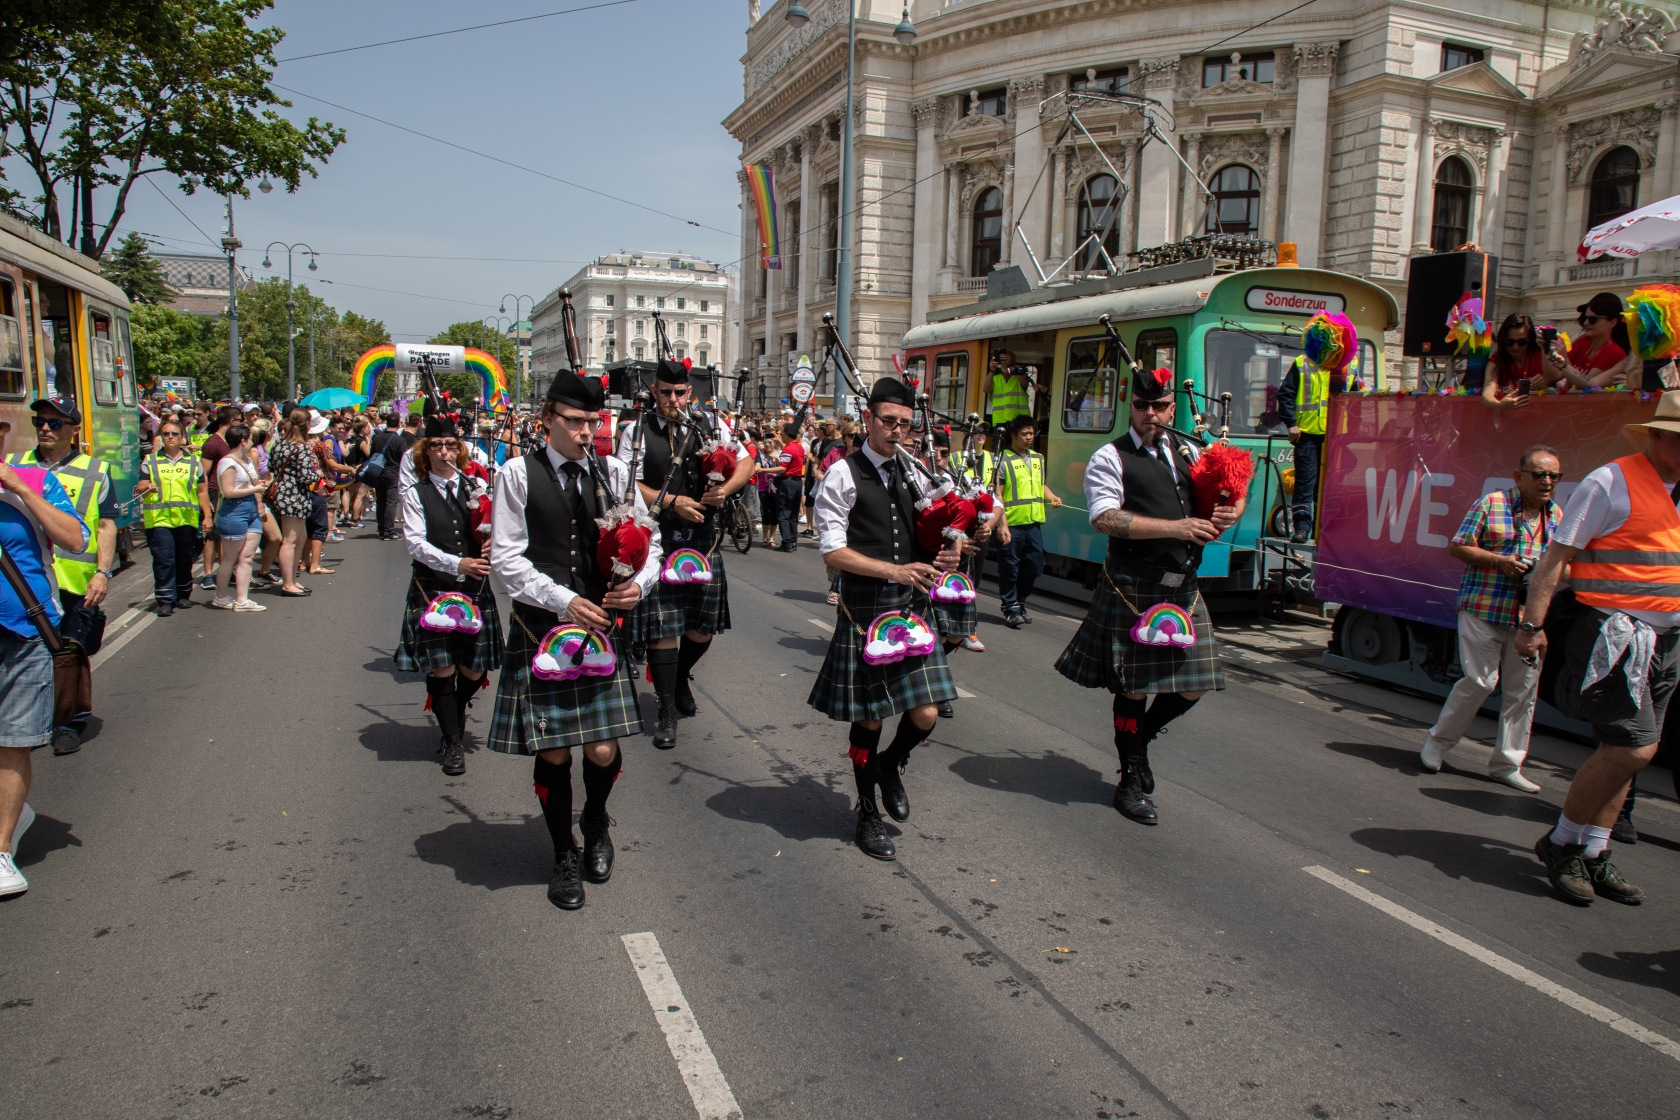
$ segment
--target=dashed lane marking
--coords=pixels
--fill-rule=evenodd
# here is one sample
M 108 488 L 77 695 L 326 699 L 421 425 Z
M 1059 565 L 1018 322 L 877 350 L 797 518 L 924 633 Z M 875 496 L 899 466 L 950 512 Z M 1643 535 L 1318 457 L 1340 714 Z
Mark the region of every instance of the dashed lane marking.
M 807 619 L 806 621 L 818 627 L 826 632 L 832 634 L 836 630 L 833 624 L 816 619 Z
M 972 699 L 976 698 L 977 694 L 971 692 L 959 686 L 957 688 L 957 694 L 959 698 L 968 699 Z
M 1550 997 L 1675 1060 L 1680 1060 L 1680 1044 L 1650 1030 L 1618 1013 L 1552 981 L 1438 924 L 1320 866 L 1306 866 L 1305 872 L 1481 962 L 1537 991 Z
M 157 614 L 149 608 L 149 599 L 145 605 L 132 608 L 116 619 L 111 625 L 103 647 L 89 661 L 90 671 L 98 668 L 118 652 L 158 618 Z
M 741 1120 L 742 1112 L 710 1049 L 654 934 L 645 932 L 621 936 L 658 1023 L 701 1120 Z

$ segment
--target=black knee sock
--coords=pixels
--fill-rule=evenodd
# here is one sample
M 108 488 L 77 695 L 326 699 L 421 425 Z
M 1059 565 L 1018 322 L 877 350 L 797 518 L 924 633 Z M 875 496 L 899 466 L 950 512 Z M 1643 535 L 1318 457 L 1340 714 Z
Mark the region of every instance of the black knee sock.
M 942 643 L 944 653 L 948 656 L 961 646 L 961 639 L 945 639 Z
M 443 737 L 451 741 L 459 738 L 461 731 L 461 722 L 455 694 L 455 680 L 451 677 L 428 676 L 426 682 L 430 708 L 436 718 Z
M 675 648 L 650 648 L 647 652 L 647 661 L 656 694 L 662 699 L 675 695 L 678 672 L 679 650 Z
M 708 652 L 711 642 L 698 642 L 691 640 L 686 634 L 680 639 L 676 679 L 679 689 L 687 689 L 690 675 L 696 664 Z
M 875 804 L 874 792 L 880 773 L 876 752 L 881 736 L 881 728 L 870 729 L 855 721 L 850 727 L 848 752 L 853 764 L 854 775 L 861 803 L 866 803 L 872 810 Z
M 617 753 L 609 764 L 602 766 L 595 765 L 586 755 L 583 760 L 582 777 L 586 796 L 583 811 L 584 819 L 594 819 L 605 815 L 605 806 L 614 784 L 622 768 L 622 753 Z
M 893 740 L 882 756 L 884 765 L 902 766 L 912 750 L 930 735 L 932 728 L 922 729 L 915 724 L 910 713 L 906 711 L 897 726 Z
M 538 756 L 535 761 L 533 779 L 536 794 L 542 805 L 544 818 L 551 835 L 557 861 L 565 852 L 576 848 L 571 822 L 573 798 L 571 780 L 571 760 L 555 765 Z
M 1121 693 L 1116 693 L 1113 700 L 1114 726 L 1114 742 L 1121 762 L 1130 757 L 1134 757 L 1144 752 L 1144 741 L 1140 732 L 1140 725 L 1147 715 L 1147 697 L 1141 697 L 1134 700 Z
M 1156 696 L 1147 713 L 1138 723 L 1143 746 L 1147 749 L 1148 743 L 1153 740 L 1168 723 L 1186 713 L 1197 703 L 1199 699 L 1188 699 L 1178 693 L 1164 693 Z
M 457 669 L 454 679 L 456 683 L 455 692 L 455 698 L 459 720 L 464 730 L 470 700 L 475 696 L 484 683 L 485 679 L 482 675 L 475 679 L 468 678 Z

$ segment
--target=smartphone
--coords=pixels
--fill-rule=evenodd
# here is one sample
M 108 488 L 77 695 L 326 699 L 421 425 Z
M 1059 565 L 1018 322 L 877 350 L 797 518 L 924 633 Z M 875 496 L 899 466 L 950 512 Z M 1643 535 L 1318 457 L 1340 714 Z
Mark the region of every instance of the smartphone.
M 1517 383 L 1517 395 L 1522 396 L 1527 396 L 1531 394 L 1532 388 L 1532 382 L 1530 378 L 1520 378 Z

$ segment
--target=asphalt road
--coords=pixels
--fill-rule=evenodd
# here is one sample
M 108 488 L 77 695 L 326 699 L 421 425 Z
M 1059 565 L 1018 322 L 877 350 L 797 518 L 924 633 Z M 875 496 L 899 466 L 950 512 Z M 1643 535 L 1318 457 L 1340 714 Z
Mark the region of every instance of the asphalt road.
M 1232 647 L 1227 685 L 1172 728 L 1154 751 L 1162 825 L 1144 829 L 1113 812 L 1108 697 L 1074 688 L 1050 669 L 1080 611 L 1044 602 L 1032 627 L 1011 633 L 986 609 L 988 652 L 954 657 L 965 699 L 912 760 L 897 864 L 870 861 L 850 845 L 852 792 L 843 731 L 804 705 L 833 623 L 817 554 L 727 556 L 734 624 L 697 672 L 701 711 L 668 754 L 632 740 L 612 804 L 618 866 L 579 913 L 558 912 L 543 897 L 552 857 L 524 760 L 479 751 L 458 780 L 441 776 L 419 679 L 392 668 L 408 558 L 364 534 L 329 550 L 339 569 L 302 602 L 265 595 L 266 615 L 193 610 L 125 629 L 94 675 L 98 723 L 78 756 L 36 755 L 35 823 L 19 854 L 33 889 L 0 905 L 0 1025 L 7 1043 L 0 1115 L 100 1117 L 685 1117 L 723 1115 L 732 1099 L 747 1117 L 1673 1117 L 1680 1040 L 1680 811 L 1669 797 L 1640 808 L 1641 842 L 1617 859 L 1651 901 L 1578 910 L 1551 899 L 1530 847 L 1555 815 L 1578 749 L 1548 741 L 1529 771 L 1546 789 L 1530 798 L 1480 778 L 1485 747 L 1461 747 L 1449 772 L 1421 776 L 1414 755 L 1433 704 Z M 624 937 L 651 933 L 669 968 L 636 968 Z M 145 553 L 114 599 L 132 603 L 146 594 Z M 482 736 L 490 705 L 481 699 L 469 727 Z

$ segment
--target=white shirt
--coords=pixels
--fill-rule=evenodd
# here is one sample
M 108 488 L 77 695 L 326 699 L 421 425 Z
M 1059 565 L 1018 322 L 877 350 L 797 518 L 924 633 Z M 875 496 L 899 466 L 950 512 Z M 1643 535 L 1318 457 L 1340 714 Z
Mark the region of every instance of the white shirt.
M 847 547 L 847 533 L 850 513 L 856 502 L 857 488 L 849 459 L 841 458 L 829 468 L 814 494 L 820 552 L 827 554 Z M 866 441 L 862 448 L 865 458 L 879 470 L 889 457 L 878 455 Z M 887 482 L 884 473 L 881 480 Z
M 1554 537 L 1556 543 L 1576 549 L 1584 549 L 1590 541 L 1614 532 L 1625 524 L 1631 515 L 1631 498 L 1625 477 L 1617 464 L 1609 463 L 1589 473 L 1570 495 Z M 1658 612 L 1642 610 L 1630 610 L 1623 612 L 1660 630 L 1680 627 L 1680 612 Z
M 1086 465 L 1083 485 L 1090 519 L 1093 524 L 1103 512 L 1122 509 L 1124 500 L 1124 486 L 1121 459 L 1110 441 L 1102 445 L 1091 457 Z M 1161 458 L 1161 445 L 1146 446 L 1141 442 L 1135 429 L 1128 428 L 1128 435 L 1135 446 L 1141 447 L 1155 458 Z M 1185 444 L 1182 450 L 1192 463 L 1200 452 L 1193 445 Z M 1165 460 L 1176 481 L 1177 476 L 1173 456 L 1167 456 Z
M 459 558 L 438 548 L 427 540 L 426 519 L 418 485 L 411 485 L 401 491 L 402 524 L 405 546 L 412 559 L 442 573 L 459 577 Z M 456 493 L 465 495 L 469 508 L 483 491 L 482 480 L 458 473 L 447 480 L 435 474 L 429 475 L 427 484 L 434 486 L 440 495 L 448 496 L 448 488 L 453 487 Z
M 633 440 L 636 423 L 621 426 L 615 454 L 616 459 L 628 464 L 633 460 Z M 731 429 L 720 421 L 718 428 L 719 439 L 731 446 L 736 456 L 737 463 L 748 458 L 744 447 Z M 646 450 L 645 443 L 652 431 L 643 435 L 644 445 L 642 461 L 637 464 L 637 478 L 639 482 L 645 480 Z M 650 418 L 653 428 L 663 435 L 668 422 L 655 412 Z M 704 431 L 696 433 L 695 439 L 699 441 Z M 691 446 L 691 452 L 698 452 L 698 446 Z
M 526 523 L 526 505 L 528 498 L 527 460 L 524 455 L 509 458 L 497 474 L 492 520 L 491 563 L 494 574 L 512 599 L 564 616 L 576 592 L 561 585 L 537 570 L 525 554 L 529 544 Z M 650 595 L 661 568 L 662 551 L 659 533 L 653 533 L 647 560 L 632 580 L 640 587 L 643 599 Z M 615 499 L 628 485 L 628 466 L 616 458 L 611 457 L 601 460 L 607 472 L 609 493 Z M 558 477 L 565 478 L 563 464 L 567 461 L 548 444 L 543 449 Z M 636 509 L 645 513 L 647 507 L 638 489 L 633 500 Z M 581 485 L 592 485 L 586 476 Z

